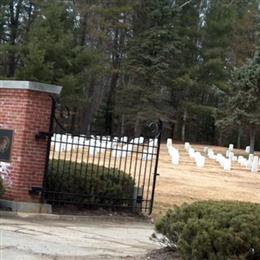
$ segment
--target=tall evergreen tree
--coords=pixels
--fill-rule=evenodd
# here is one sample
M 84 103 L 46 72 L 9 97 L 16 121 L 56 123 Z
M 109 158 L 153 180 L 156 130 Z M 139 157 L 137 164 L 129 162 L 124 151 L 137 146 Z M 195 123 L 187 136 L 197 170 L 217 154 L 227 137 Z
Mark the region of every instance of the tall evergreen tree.
M 167 111 L 168 85 L 170 80 L 170 69 L 171 63 L 178 51 L 178 37 L 175 33 L 175 29 L 173 21 L 174 15 L 170 2 L 166 0 L 154 1 L 149 1 L 143 0 L 136 3 L 133 21 L 132 37 L 129 42 L 126 61 L 123 68 L 125 72 L 120 91 L 118 93 L 118 113 L 122 113 L 129 126 L 134 126 L 135 134 L 139 135 L 142 128 L 142 123 L 146 120 L 158 120 L 158 118 L 169 119 L 169 111 Z
M 31 1 L 27 0 L 2 0 L 0 4 L 0 74 L 3 77 L 9 77 L 14 78 L 21 59 L 20 58 L 20 51 L 26 37 L 26 34 L 33 20 L 34 16 L 35 6 Z
M 229 99 L 227 105 L 226 117 L 220 121 L 224 124 L 228 126 L 232 126 L 242 127 L 242 129 L 249 131 L 250 139 L 250 153 L 254 153 L 256 132 L 260 125 L 260 59 L 259 54 L 250 62 L 250 64 L 242 67 L 234 72 L 233 84 Z
M 196 1 L 176 0 L 77 0 L 73 1 L 43 0 L 1 0 L 0 5 L 0 77 L 33 80 L 64 85 L 62 103 L 70 106 L 73 113 L 73 125 L 81 128 L 86 132 L 94 122 L 109 133 L 117 131 L 123 134 L 128 130 L 140 134 L 144 121 L 161 119 L 177 139 L 215 143 L 225 132 L 226 140 L 230 140 L 228 132 L 237 134 L 239 144 L 242 135 L 248 133 L 245 129 L 246 120 L 240 121 L 240 126 L 230 125 L 227 130 L 215 125 L 215 115 L 223 118 L 222 107 L 231 106 L 229 95 L 233 90 L 235 84 L 241 85 L 239 75 L 246 74 L 243 70 L 254 71 L 252 65 L 239 71 L 255 53 L 257 22 L 259 0 L 222 0 L 200 0 Z M 251 76 L 243 76 L 248 81 L 252 80 Z M 233 70 L 237 71 L 232 79 L 231 75 Z M 234 78 L 239 78 L 236 82 Z

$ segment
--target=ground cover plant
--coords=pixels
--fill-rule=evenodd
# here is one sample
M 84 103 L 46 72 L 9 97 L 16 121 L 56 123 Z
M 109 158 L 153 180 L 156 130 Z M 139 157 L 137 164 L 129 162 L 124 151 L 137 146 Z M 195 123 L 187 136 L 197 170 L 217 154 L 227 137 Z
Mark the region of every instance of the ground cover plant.
M 205 202 L 196 202 L 190 205 L 186 204 L 168 211 L 156 224 L 156 231 L 164 236 L 159 240 L 180 253 L 183 259 L 260 259 L 260 205 L 251 203 L 226 201 L 207 201 Z M 155 237 L 159 238 L 158 233 Z

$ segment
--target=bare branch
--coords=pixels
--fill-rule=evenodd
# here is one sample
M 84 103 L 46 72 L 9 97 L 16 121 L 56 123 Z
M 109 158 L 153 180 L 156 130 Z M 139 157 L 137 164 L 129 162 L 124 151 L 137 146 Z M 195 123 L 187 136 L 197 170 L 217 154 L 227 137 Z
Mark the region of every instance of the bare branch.
M 190 0 L 184 3 L 179 7 L 180 9 L 191 3 L 193 0 Z

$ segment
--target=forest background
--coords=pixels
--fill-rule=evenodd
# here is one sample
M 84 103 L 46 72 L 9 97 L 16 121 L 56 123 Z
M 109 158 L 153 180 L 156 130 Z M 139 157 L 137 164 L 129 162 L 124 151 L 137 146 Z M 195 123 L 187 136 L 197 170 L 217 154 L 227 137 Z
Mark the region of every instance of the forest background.
M 64 86 L 60 102 L 63 107 L 68 107 L 72 117 L 70 126 L 71 130 L 80 129 L 81 133 L 87 133 L 94 129 L 103 129 L 108 134 L 128 135 L 137 136 L 141 135 L 147 122 L 154 122 L 161 118 L 164 124 L 164 137 L 172 137 L 176 140 L 222 145 L 233 143 L 239 148 L 251 143 L 251 150 L 260 149 L 260 69 L 259 42 L 260 19 L 259 0 L 77 0 L 71 1 L 49 0 L 0 0 L 0 78 L 37 81 Z

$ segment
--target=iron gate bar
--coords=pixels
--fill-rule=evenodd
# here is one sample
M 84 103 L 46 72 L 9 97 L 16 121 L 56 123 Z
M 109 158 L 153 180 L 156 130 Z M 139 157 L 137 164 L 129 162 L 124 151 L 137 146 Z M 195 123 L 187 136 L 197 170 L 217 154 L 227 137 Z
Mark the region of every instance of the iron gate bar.
M 160 150 L 161 139 L 162 129 L 163 125 L 161 120 L 160 119 L 158 125 L 159 129 L 159 133 L 157 153 L 156 157 L 154 173 L 153 186 L 151 201 L 151 204 L 149 214 L 151 214 L 153 209 L 154 200 L 155 192 L 156 181 L 158 174 L 159 176 L 158 169 L 159 158 Z
M 46 171 L 44 181 L 43 197 L 47 202 L 60 205 L 65 203 L 82 204 L 92 206 L 108 206 L 114 208 L 127 208 L 140 207 L 146 212 L 152 213 L 158 165 L 161 137 L 162 125 L 160 120 L 158 127 L 157 132 L 153 139 L 145 138 L 142 143 L 141 137 L 135 138 L 130 142 L 130 137 L 125 138 L 118 136 L 117 140 L 112 136 L 71 134 L 62 127 L 60 127 L 62 124 L 56 122 L 56 126 L 60 128 L 52 138 L 49 138 L 50 144 L 48 165 L 46 162 Z M 104 182 L 107 173 L 111 181 L 117 181 L 124 185 L 124 192 L 120 198 L 114 196 L 117 193 L 109 193 L 105 192 L 97 193 L 96 178 L 100 178 Z M 67 181 L 75 187 L 83 187 L 76 191 L 67 186 L 67 190 L 63 190 L 64 184 Z M 45 184 L 53 176 L 56 180 L 55 187 L 51 188 Z M 137 197 L 133 197 L 132 191 L 136 192 Z M 130 179 L 132 179 L 134 186 L 131 183 Z M 131 191 L 132 187 L 135 189 Z M 54 115 L 55 121 L 57 120 Z
M 148 186 L 146 197 L 148 197 L 150 188 L 151 174 L 149 174 L 148 183 L 147 188 Z M 150 172 L 152 172 L 152 171 L 153 159 L 150 165 Z M 146 201 L 146 206 L 145 206 L 147 210 L 148 208 L 148 201 Z M 152 213 L 151 211 L 150 214 Z

